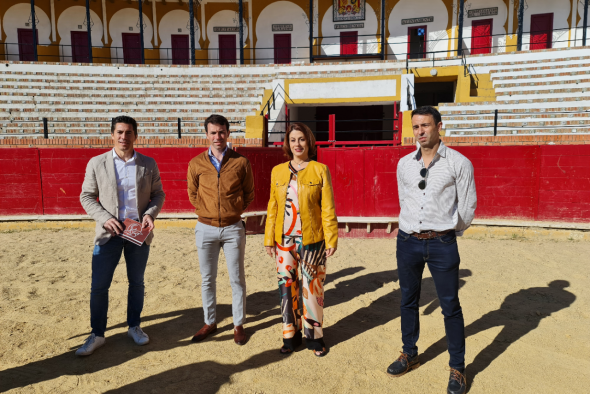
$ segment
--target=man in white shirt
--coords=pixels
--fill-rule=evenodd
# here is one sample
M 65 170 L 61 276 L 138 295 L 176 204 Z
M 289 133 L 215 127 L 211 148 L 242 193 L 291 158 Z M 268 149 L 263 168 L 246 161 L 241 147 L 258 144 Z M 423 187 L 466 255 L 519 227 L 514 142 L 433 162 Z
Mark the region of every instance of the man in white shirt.
M 447 394 L 463 394 L 467 388 L 464 370 L 465 340 L 463 315 L 458 296 L 460 259 L 456 240 L 471 224 L 477 204 L 473 166 L 467 158 L 458 152 L 445 146 L 440 139 L 442 124 L 440 113 L 434 108 L 427 106 L 412 111 L 412 125 L 414 134 L 418 142 L 418 149 L 399 160 L 397 170 L 398 192 L 400 201 L 399 230 L 397 238 L 397 259 L 399 280 L 402 297 L 401 304 L 401 324 L 403 351 L 398 359 L 390 365 L 387 372 L 393 376 L 399 377 L 420 365 L 417 344 L 419 336 L 419 302 L 423 270 L 427 263 L 435 285 L 443 315 L 450 359 L 449 364 L 451 371 L 447 390 Z
M 142 227 L 153 231 L 154 221 L 161 209 L 165 199 L 159 172 L 155 160 L 136 152 L 133 147 L 137 137 L 137 123 L 132 117 L 120 116 L 112 120 L 111 133 L 114 147 L 111 151 L 92 158 L 88 164 L 80 198 L 81 203 L 85 210 L 96 222 L 95 245 L 92 260 L 92 278 L 90 307 L 92 332 L 83 345 L 76 351 L 76 355 L 88 356 L 105 343 L 105 331 L 107 326 L 108 292 L 114 272 L 123 253 L 125 258 L 129 283 L 128 296 L 127 321 L 129 327 L 128 334 L 139 346 L 149 343 L 149 338 L 140 327 L 140 316 L 143 308 L 144 296 L 144 273 L 146 268 L 153 232 L 148 236 L 141 247 L 116 235 L 125 231 L 121 222 L 128 218 L 142 223 Z

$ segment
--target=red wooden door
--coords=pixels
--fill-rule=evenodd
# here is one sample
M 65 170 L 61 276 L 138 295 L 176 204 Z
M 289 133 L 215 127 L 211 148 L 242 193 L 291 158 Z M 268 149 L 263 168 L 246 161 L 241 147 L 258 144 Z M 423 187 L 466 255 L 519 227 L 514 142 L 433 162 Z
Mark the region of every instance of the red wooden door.
M 427 31 L 427 26 L 426 25 L 422 26 L 416 26 L 408 28 L 408 36 L 407 40 L 408 44 L 407 53 L 408 58 L 412 59 L 417 58 L 425 58 L 426 53 Z
M 492 41 L 492 27 L 493 19 L 486 19 L 484 20 L 476 20 L 472 21 L 472 29 L 471 50 L 471 54 L 486 54 L 491 53 Z
M 358 54 L 358 31 L 348 31 L 346 32 L 340 32 L 340 55 L 354 55 Z
M 72 56 L 72 62 L 83 63 L 89 63 L 88 33 L 83 31 L 72 31 L 71 34 Z
M 219 64 L 236 64 L 237 60 L 236 51 L 237 51 L 236 44 L 236 35 L 223 35 L 219 34 Z
M 18 29 L 17 32 L 18 36 L 19 56 L 19 61 L 33 61 L 35 60 L 34 56 L 33 29 Z M 37 45 L 39 43 L 38 38 L 38 30 L 36 30 Z
M 122 33 L 124 64 L 141 64 L 141 52 L 140 35 L 137 33 Z
M 546 14 L 541 14 L 531 15 L 531 33 L 530 48 L 531 50 L 542 49 L 547 49 L 552 47 L 553 18 L 553 13 L 548 13 Z
M 291 34 L 274 34 L 274 64 L 291 64 Z
M 172 53 L 172 64 L 189 65 L 190 53 L 189 35 L 171 35 Z

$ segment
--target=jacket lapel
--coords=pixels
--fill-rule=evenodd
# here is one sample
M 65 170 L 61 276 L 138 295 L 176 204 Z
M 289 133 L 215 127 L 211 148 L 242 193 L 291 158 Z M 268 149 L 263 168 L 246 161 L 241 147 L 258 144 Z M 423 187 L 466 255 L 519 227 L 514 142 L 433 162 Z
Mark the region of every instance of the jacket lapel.
M 139 190 L 138 187 L 143 180 L 146 171 L 145 166 L 145 164 L 142 156 L 140 153 L 136 152 L 136 157 L 135 161 L 136 167 L 136 190 Z
M 115 166 L 113 154 L 112 150 L 105 154 L 105 157 L 104 164 L 109 184 L 113 187 L 115 191 L 116 196 L 117 184 L 115 170 Z
M 140 208 L 146 206 L 148 201 L 143 201 L 145 196 L 141 192 L 141 186 L 144 181 L 144 176 L 146 172 L 145 163 L 143 159 L 143 155 L 136 151 L 135 168 L 136 166 L 136 180 L 135 184 L 136 188 L 136 200 L 139 218 L 141 221 L 141 216 L 143 215 L 142 208 Z M 149 195 L 148 200 L 149 202 Z

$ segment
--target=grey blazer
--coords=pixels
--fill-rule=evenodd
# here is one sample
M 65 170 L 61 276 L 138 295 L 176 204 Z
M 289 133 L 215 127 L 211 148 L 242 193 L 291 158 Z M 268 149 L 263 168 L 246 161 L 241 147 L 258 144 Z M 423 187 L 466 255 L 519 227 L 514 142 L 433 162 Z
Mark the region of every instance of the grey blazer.
M 111 234 L 102 226 L 111 218 L 118 219 L 118 196 L 113 151 L 109 150 L 108 152 L 92 158 L 88 163 L 80 197 L 80 202 L 89 216 L 96 221 L 96 228 L 95 245 L 103 245 L 110 240 Z M 163 205 L 165 197 L 158 167 L 154 159 L 136 152 L 136 195 L 138 212 L 141 220 L 146 213 L 156 219 Z M 145 242 L 149 245 L 153 238 L 153 231 L 147 238 Z

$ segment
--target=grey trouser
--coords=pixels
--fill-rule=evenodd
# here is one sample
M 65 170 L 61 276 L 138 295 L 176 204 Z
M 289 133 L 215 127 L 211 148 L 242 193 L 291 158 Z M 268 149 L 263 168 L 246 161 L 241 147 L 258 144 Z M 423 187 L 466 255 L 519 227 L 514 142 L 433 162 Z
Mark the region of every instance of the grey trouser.
M 225 227 L 215 227 L 198 222 L 195 231 L 196 244 L 198 252 L 200 271 L 202 278 L 202 298 L 205 324 L 210 325 L 216 323 L 216 282 L 220 249 L 223 248 L 229 274 L 232 291 L 232 307 L 233 321 L 235 326 L 243 325 L 245 321 L 246 289 L 244 263 L 246 240 L 246 232 L 241 220 L 236 223 Z

